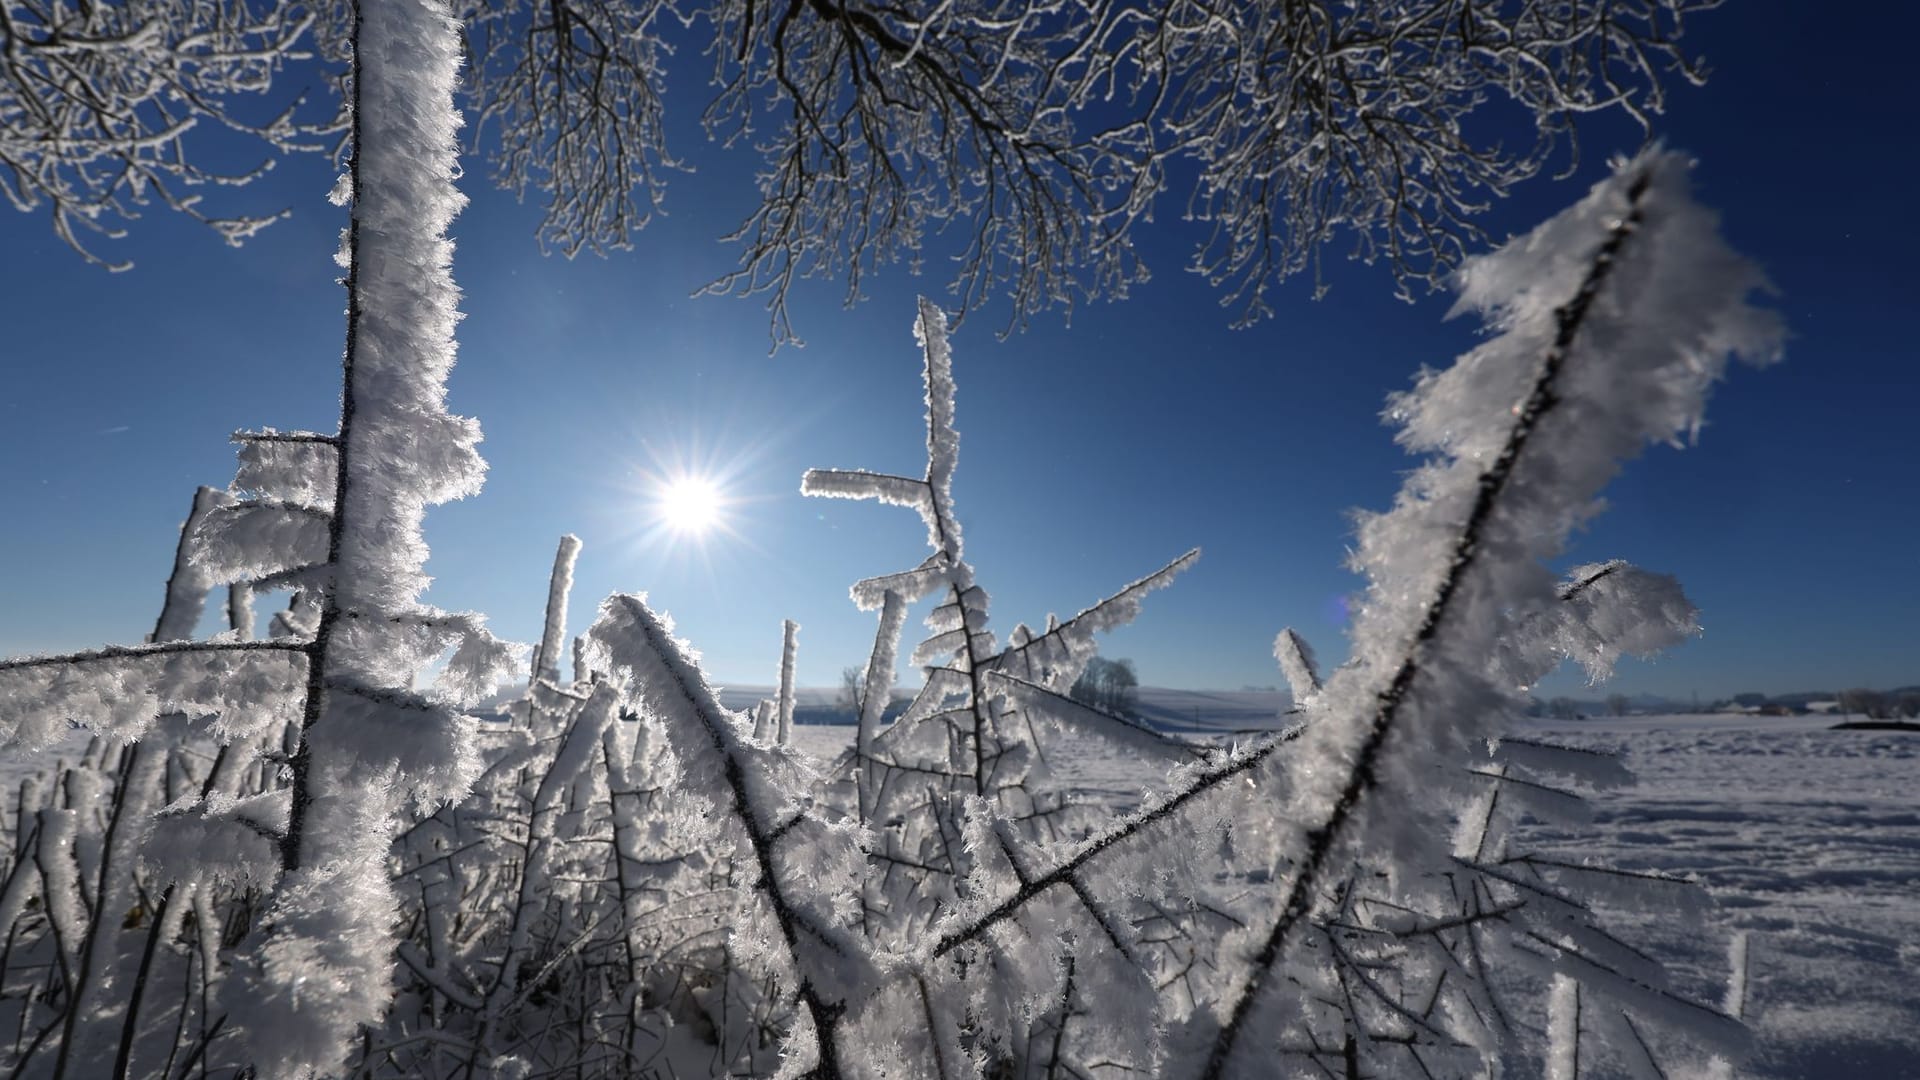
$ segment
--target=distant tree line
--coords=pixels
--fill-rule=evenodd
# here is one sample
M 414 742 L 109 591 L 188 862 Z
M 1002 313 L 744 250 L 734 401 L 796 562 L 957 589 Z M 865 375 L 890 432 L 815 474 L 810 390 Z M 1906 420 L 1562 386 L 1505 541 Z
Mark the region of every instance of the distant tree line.
M 1920 718 L 1920 686 L 1884 691 L 1866 688 L 1851 688 L 1834 695 L 1840 713 L 1884 720 Z M 1633 711 L 1632 700 L 1622 693 L 1612 693 L 1601 702 L 1559 696 L 1548 699 L 1531 697 L 1524 713 L 1530 717 L 1566 720 L 1585 719 L 1594 715 L 1624 716 Z M 1682 707 L 1675 703 L 1656 707 L 1650 711 L 1697 712 L 1723 712 L 1734 708 L 1782 714 L 1808 712 L 1807 695 L 1792 695 L 1782 699 L 1774 699 L 1763 693 L 1743 692 L 1704 706 Z

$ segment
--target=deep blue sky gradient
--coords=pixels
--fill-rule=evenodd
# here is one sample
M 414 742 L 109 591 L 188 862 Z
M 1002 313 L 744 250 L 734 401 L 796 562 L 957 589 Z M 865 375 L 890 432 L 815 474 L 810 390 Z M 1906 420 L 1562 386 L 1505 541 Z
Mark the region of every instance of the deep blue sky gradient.
M 873 622 L 846 599 L 853 579 L 915 565 L 925 554 L 922 528 L 906 510 L 800 497 L 797 480 L 808 465 L 917 473 L 924 461 L 919 359 L 909 331 L 916 292 L 942 297 L 945 279 L 894 269 L 869 279 L 863 304 L 843 311 L 839 283 L 805 283 L 793 303 L 806 348 L 769 357 L 766 318 L 757 301 L 687 295 L 732 265 L 735 251 L 715 240 L 751 207 L 753 158 L 706 148 L 696 137 L 697 85 L 670 95 L 680 149 L 701 171 L 672 179 L 665 216 L 614 258 L 542 258 L 532 239 L 538 213 L 491 188 L 475 161 L 463 186 L 474 202 L 456 224 L 456 278 L 467 293 L 452 405 L 482 421 L 491 471 L 482 495 L 429 514 L 433 603 L 488 612 L 507 637 L 536 638 L 555 539 L 569 530 L 585 539 L 570 626 L 577 633 L 609 591 L 643 591 L 674 615 L 718 682 L 772 683 L 783 616 L 801 621 L 800 681 L 825 686 L 865 658 Z M 1717 392 L 1698 446 L 1650 451 L 1609 490 L 1610 511 L 1577 540 L 1566 564 L 1619 556 L 1679 576 L 1704 612 L 1705 635 L 1654 663 L 1623 667 L 1617 688 L 1683 697 L 1920 683 L 1920 420 L 1912 327 L 1916 288 L 1909 56 L 1919 21 L 1907 5 L 1821 5 L 1741 0 L 1695 19 L 1692 35 L 1715 73 L 1704 90 L 1677 86 L 1657 133 L 1699 157 L 1698 196 L 1721 210 L 1733 245 L 1764 264 L 1794 336 L 1785 365 L 1738 372 Z M 1443 321 L 1449 297 L 1398 303 L 1385 270 L 1334 261 L 1324 300 L 1302 279 L 1274 290 L 1275 319 L 1233 332 L 1214 292 L 1181 268 L 1196 238 L 1171 203 L 1140 241 L 1157 277 L 1124 304 L 1096 304 L 997 341 L 1003 311 L 984 311 L 956 334 L 961 454 L 956 491 L 970 558 L 992 597 L 997 630 L 1072 612 L 1195 545 L 1203 560 L 1105 647 L 1157 685 L 1220 689 L 1281 683 L 1268 649 L 1277 629 L 1296 626 L 1331 665 L 1345 653 L 1340 598 L 1360 585 L 1342 566 L 1353 507 L 1384 508 L 1409 463 L 1377 420 L 1384 394 L 1472 345 L 1471 320 Z M 136 641 L 150 628 L 193 487 L 229 481 L 235 428 L 333 428 L 344 303 L 331 259 L 344 215 L 324 200 L 332 172 L 318 156 L 287 161 L 243 198 L 294 213 L 239 250 L 159 209 L 107 251 L 139 265 L 114 276 L 84 264 L 55 240 L 43 215 L 0 215 L 0 296 L 6 376 L 0 394 L 0 655 Z M 668 540 L 647 516 L 646 476 L 685 462 L 726 476 L 730 531 L 699 546 Z M 1582 195 L 1610 153 L 1638 146 L 1637 128 L 1605 116 L 1585 126 L 1585 163 L 1575 180 L 1538 180 L 1486 215 L 1496 236 L 1523 230 Z M 1543 692 L 1579 691 L 1579 680 L 1562 676 Z

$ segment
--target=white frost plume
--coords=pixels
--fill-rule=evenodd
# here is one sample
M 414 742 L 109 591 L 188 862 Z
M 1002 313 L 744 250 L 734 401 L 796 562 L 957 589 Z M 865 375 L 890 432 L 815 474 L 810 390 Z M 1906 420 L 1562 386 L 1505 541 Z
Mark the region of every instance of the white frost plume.
M 1621 560 L 1576 567 L 1558 588 L 1557 600 L 1512 619 L 1502 644 L 1491 656 L 1487 673 L 1496 685 L 1525 690 L 1569 660 L 1580 664 L 1593 684 L 1606 680 L 1622 655 L 1649 658 L 1700 633 L 1699 614 L 1674 577 L 1643 570 Z
M 333 437 L 310 432 L 281 432 L 268 429 L 257 432 L 237 432 L 232 439 L 240 445 L 237 454 L 239 464 L 229 490 L 236 495 L 302 504 L 330 514 L 336 494 L 338 456 Z
M 190 551 L 193 566 L 213 583 L 250 582 L 327 562 L 331 514 L 315 507 L 286 502 L 241 501 L 210 511 L 193 535 Z

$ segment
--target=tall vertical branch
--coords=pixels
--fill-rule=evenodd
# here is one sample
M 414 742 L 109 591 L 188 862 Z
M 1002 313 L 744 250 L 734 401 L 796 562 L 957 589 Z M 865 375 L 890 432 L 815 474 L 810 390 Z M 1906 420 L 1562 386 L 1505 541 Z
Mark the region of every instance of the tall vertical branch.
M 364 72 L 350 81 L 348 188 L 352 198 L 346 245 L 348 257 L 343 285 L 347 293 L 346 342 L 342 359 L 341 402 L 334 444 L 336 455 L 332 515 L 328 518 L 326 566 L 338 568 L 349 517 L 350 464 L 353 458 L 357 395 L 356 366 L 364 314 L 363 292 L 360 283 L 364 218 L 361 200 L 361 170 L 364 147 L 362 132 Z M 298 731 L 299 737 L 289 761 L 291 795 L 287 830 L 282 845 L 282 870 L 291 871 L 301 867 L 302 845 L 311 798 L 312 730 L 323 715 L 334 634 L 340 619 L 338 583 L 330 581 L 320 597 L 318 619 L 310 641 L 310 660 Z M 353 56 L 359 57 L 365 18 L 361 3 L 354 3 L 350 44 Z

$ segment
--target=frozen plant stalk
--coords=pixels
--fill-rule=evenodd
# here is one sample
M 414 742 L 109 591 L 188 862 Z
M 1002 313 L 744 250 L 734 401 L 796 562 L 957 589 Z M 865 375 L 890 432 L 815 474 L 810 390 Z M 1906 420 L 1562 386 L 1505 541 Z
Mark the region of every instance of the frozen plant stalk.
M 446 616 L 419 605 L 427 551 L 420 528 L 425 507 L 478 491 L 483 473 L 477 424 L 444 408 L 458 313 L 446 228 L 465 201 L 455 189 L 457 112 L 452 101 L 461 54 L 457 26 L 442 0 L 365 0 L 355 11 L 351 170 L 335 194 L 352 205 L 347 258 L 348 320 L 341 413 L 326 554 L 331 573 L 313 642 L 278 883 L 252 942 L 241 951 L 226 1001 L 254 1062 L 268 1076 L 333 1068 L 358 1028 L 380 1023 L 391 989 L 394 899 L 384 863 L 396 816 L 408 797 L 432 802 L 462 795 L 478 767 L 463 706 L 500 675 L 511 653 L 476 630 L 472 617 Z M 457 647 L 441 692 L 424 696 L 408 690 L 416 673 L 450 644 Z
M 566 534 L 560 540 L 550 581 L 543 635 L 531 672 L 532 679 L 558 683 L 560 679 L 559 667 L 564 646 L 568 598 L 572 583 L 574 567 L 582 544 L 577 536 Z

